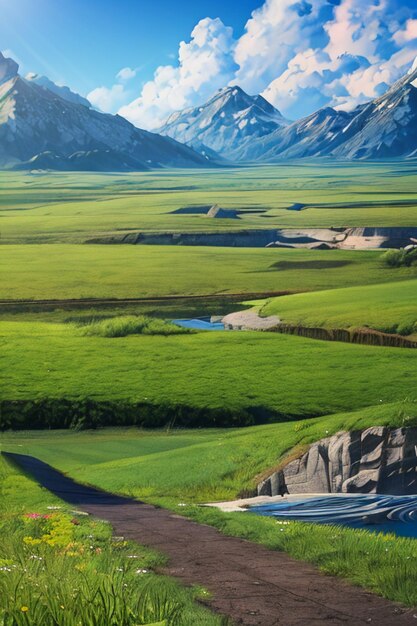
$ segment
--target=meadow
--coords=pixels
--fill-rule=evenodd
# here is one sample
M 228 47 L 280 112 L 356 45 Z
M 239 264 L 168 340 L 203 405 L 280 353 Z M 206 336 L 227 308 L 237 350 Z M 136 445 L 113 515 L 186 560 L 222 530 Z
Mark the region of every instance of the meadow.
M 239 424 L 302 418 L 368 406 L 381 402 L 414 398 L 417 380 L 416 361 L 417 353 L 413 350 L 334 343 L 268 333 L 244 332 L 224 332 L 171 335 L 135 335 L 120 337 L 85 336 L 85 328 L 72 324 L 19 321 L 3 321 L 0 326 L 2 374 L 0 393 L 3 401 L 40 401 L 44 399 L 63 399 L 75 402 L 84 399 L 106 402 L 134 403 L 160 408 L 158 420 L 141 422 L 141 411 L 131 412 L 132 423 L 160 426 L 165 424 L 178 414 L 179 425 L 196 424 L 229 424 L 233 417 Z M 116 423 L 123 424 L 128 413 L 123 409 Z M 37 408 L 33 406 L 34 415 L 28 414 L 22 421 L 34 419 Z M 169 409 L 171 415 L 164 420 L 163 413 Z
M 285 525 L 247 513 L 227 514 L 198 504 L 252 494 L 259 479 L 312 442 L 341 430 L 358 429 L 373 425 L 416 426 L 417 353 L 413 350 L 355 345 L 259 332 L 176 333 L 165 321 L 180 316 L 221 313 L 241 309 L 248 297 L 265 297 L 261 314 L 276 314 L 287 322 L 334 327 L 367 326 L 394 332 L 415 331 L 417 267 L 387 267 L 380 251 L 330 251 L 122 245 L 92 245 L 90 239 L 139 232 L 203 232 L 290 227 L 417 226 L 417 170 L 413 161 L 372 164 L 315 162 L 204 171 L 164 171 L 129 174 L 0 173 L 0 369 L 1 428 L 19 428 L 0 433 L 1 449 L 35 455 L 83 482 L 157 503 L 221 530 L 313 562 L 325 572 L 344 577 L 375 592 L 408 605 L 416 604 L 416 541 L 344 529 L 295 523 Z M 115 546 L 108 525 L 80 516 L 74 525 L 72 511 L 0 458 L 0 532 L 9 538 L 0 547 L 0 596 L 9 598 L 0 608 L 0 626 L 54 624 L 56 611 L 65 613 L 64 626 L 76 626 L 80 607 L 85 625 L 115 626 L 106 616 L 106 606 L 93 600 L 89 609 L 69 595 L 74 587 L 91 600 L 90 590 L 114 588 L 114 606 L 121 611 L 124 589 L 129 589 L 129 621 L 118 613 L 117 624 L 212 625 L 223 623 L 195 603 L 202 590 L 185 590 L 153 573 L 138 577 L 135 571 L 159 566 L 162 557 L 133 545 Z M 240 210 L 239 219 L 211 219 L 198 215 L 172 213 L 182 207 L 216 204 Z M 48 516 L 52 510 L 62 545 L 52 546 L 44 539 L 55 529 Z M 157 427 L 84 430 L 106 424 Z M 42 585 L 52 585 L 54 602 L 48 604 Z M 71 426 L 72 430 L 22 430 L 37 428 Z M 125 562 L 132 552 L 140 557 L 136 563 Z M 94 535 L 93 552 L 84 538 Z M 48 305 L 36 305 L 36 300 L 59 301 Z M 305 205 L 301 211 L 288 210 L 295 204 Z M 290 293 L 271 300 L 269 293 Z M 86 583 L 78 586 L 80 570 Z
M 243 294 L 274 292 L 293 292 L 328 289 L 340 287 L 400 281 L 417 277 L 417 266 L 389 268 L 381 260 L 381 251 L 324 251 L 240 248 L 110 245 L 57 245 L 0 245 L 0 300 L 13 300 L 107 298 L 158 298 L 166 296 L 185 296 Z
M 290 522 L 282 523 L 247 513 L 226 514 L 214 508 L 197 506 L 205 502 L 230 499 L 252 491 L 260 477 L 273 470 L 294 449 L 301 450 L 311 442 L 339 431 L 364 428 L 371 425 L 412 426 L 417 424 L 417 410 L 415 401 L 384 404 L 355 412 L 338 414 L 294 423 L 277 424 L 240 429 L 145 431 L 134 429 L 114 429 L 79 433 L 54 431 L 6 433 L 2 437 L 2 449 L 33 455 L 59 468 L 78 480 L 159 504 L 203 523 L 214 525 L 226 534 L 262 543 L 270 549 L 286 551 L 295 558 L 313 562 L 325 573 L 341 576 L 388 598 L 413 606 L 417 601 L 417 592 L 413 582 L 417 573 L 417 543 L 413 540 L 337 527 Z
M 417 332 L 417 280 L 410 280 L 401 282 L 343 288 L 330 291 L 325 290 L 312 293 L 305 293 L 271 299 L 261 308 L 261 315 L 277 315 L 283 322 L 311 327 L 340 328 L 347 328 L 368 326 L 374 329 L 390 333 L 398 333 L 404 335 L 411 335 Z
M 140 625 L 159 626 L 219 626 L 227 622 L 212 614 L 196 602 L 206 595 L 203 589 L 186 589 L 179 586 L 171 579 L 155 574 L 153 570 L 164 563 L 164 557 L 133 542 L 113 540 L 110 524 L 87 517 L 82 511 L 74 510 L 15 469 L 11 464 L 0 458 L 0 530 L 2 537 L 0 549 L 0 625 L 5 626 L 77 626 L 81 623 L 86 626 L 136 626 Z
M 255 228 L 298 227 L 417 226 L 416 193 L 417 170 L 413 162 L 393 162 L 368 164 L 336 163 L 324 160 L 269 166 L 230 168 L 202 171 L 166 171 L 124 174 L 23 173 L 0 173 L 0 211 L 3 243 L 84 242 L 98 236 L 142 231 L 147 232 L 229 231 Z M 215 220 L 193 215 L 177 215 L 172 212 L 187 206 L 214 205 L 242 210 L 240 219 Z M 306 208 L 300 212 L 287 210 L 295 204 L 303 204 Z

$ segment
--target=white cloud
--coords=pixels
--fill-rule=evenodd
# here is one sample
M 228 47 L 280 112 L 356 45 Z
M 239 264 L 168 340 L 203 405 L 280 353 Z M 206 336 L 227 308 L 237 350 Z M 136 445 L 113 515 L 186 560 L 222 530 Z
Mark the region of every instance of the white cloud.
M 298 54 L 312 47 L 316 39 L 324 39 L 320 16 L 324 8 L 329 7 L 328 0 L 312 0 L 308 2 L 304 0 L 266 0 L 265 4 L 253 13 L 246 25 L 245 32 L 236 45 L 235 59 L 240 68 L 236 75 L 236 81 L 242 88 L 252 92 L 260 92 L 273 80 L 282 74 L 287 68 L 290 61 Z
M 113 112 L 117 110 L 126 99 L 126 93 L 123 85 L 116 84 L 109 88 L 104 86 L 98 87 L 91 91 L 87 96 L 88 99 L 94 107 L 104 112 Z
M 152 129 L 161 125 L 172 112 L 203 103 L 218 89 L 230 84 L 238 84 L 251 94 L 261 93 L 287 116 L 294 119 L 325 105 L 349 108 L 381 94 L 393 82 L 406 72 L 417 55 L 417 11 L 416 0 L 265 0 L 264 4 L 252 13 L 240 38 L 235 41 L 232 31 L 218 19 L 207 18 L 200 21 L 191 33 L 190 41 L 180 43 L 177 63 L 158 67 L 152 80 L 145 84 L 139 96 L 129 104 L 121 107 L 119 112 L 137 125 Z
M 203 102 L 218 89 L 225 86 L 234 75 L 237 68 L 233 59 L 234 45 L 233 32 L 231 28 L 225 26 L 220 19 L 205 18 L 198 23 L 191 33 L 191 40 L 187 42 L 182 41 L 179 46 L 177 66 L 169 65 L 157 67 L 153 80 L 145 84 L 139 97 L 128 105 L 121 108 L 119 113 L 137 125 L 152 130 L 162 124 L 171 113 L 187 106 L 196 105 Z
M 128 81 L 132 79 L 136 76 L 137 72 L 138 71 L 129 67 L 124 67 L 126 68 L 122 68 L 118 73 L 117 72 L 116 79 L 123 81 Z
M 324 11 L 324 4 L 320 5 L 322 20 L 313 34 L 309 25 L 299 33 L 299 40 L 307 49 L 295 53 L 282 73 L 266 87 L 263 95 L 289 117 L 298 117 L 326 104 L 348 109 L 384 93 L 388 86 L 406 72 L 410 64 L 417 54 L 417 40 L 412 38 L 415 20 L 406 19 L 410 11 L 395 0 L 341 0 L 340 4 L 335 3 L 331 13 Z M 408 38 L 408 47 L 398 49 L 398 35 L 403 26 Z M 313 49 L 311 44 L 314 40 L 322 45 Z M 321 0 L 311 0 L 317 8 Z M 280 1 L 270 0 L 270 5 Z M 302 18 L 298 25 L 303 26 Z M 240 71 L 244 73 L 244 66 Z
M 417 19 L 411 19 L 407 20 L 405 29 L 397 31 L 394 36 L 394 40 L 398 45 L 402 45 L 414 40 L 417 39 Z

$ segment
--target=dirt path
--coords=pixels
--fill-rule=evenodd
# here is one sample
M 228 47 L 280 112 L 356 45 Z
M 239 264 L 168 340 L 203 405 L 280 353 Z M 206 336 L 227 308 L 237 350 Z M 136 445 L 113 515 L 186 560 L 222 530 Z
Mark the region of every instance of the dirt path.
M 357 626 L 367 624 L 378 626 L 397 626 L 417 625 L 417 611 L 408 610 L 335 578 L 322 575 L 313 566 L 292 559 L 284 553 L 270 551 L 257 544 L 224 536 L 212 527 L 201 525 L 163 509 L 80 485 L 44 463 L 30 456 L 3 453 L 48 489 L 64 500 L 100 518 L 108 520 L 113 526 L 115 533 L 156 549 L 167 555 L 170 560 L 162 572 L 177 578 L 186 585 L 200 584 L 214 594 L 209 606 L 214 610 L 231 617 L 235 624 L 247 626 L 279 626 L 342 625 Z

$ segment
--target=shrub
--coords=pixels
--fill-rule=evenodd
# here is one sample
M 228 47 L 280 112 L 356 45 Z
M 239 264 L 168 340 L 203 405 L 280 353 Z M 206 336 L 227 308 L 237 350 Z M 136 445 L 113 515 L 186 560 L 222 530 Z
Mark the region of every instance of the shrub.
M 409 250 L 402 249 L 390 249 L 385 252 L 382 256 L 382 262 L 389 267 L 409 267 L 417 262 L 417 248 Z
M 183 328 L 171 323 L 165 321 L 144 316 L 121 316 L 92 322 L 82 327 L 81 333 L 87 336 L 95 336 L 112 338 L 121 337 L 138 334 L 151 335 L 173 335 L 189 333 L 190 329 Z

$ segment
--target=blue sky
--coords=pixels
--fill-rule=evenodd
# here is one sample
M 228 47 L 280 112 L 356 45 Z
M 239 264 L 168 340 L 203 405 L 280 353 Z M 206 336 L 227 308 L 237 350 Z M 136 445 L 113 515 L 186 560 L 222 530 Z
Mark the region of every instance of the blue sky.
M 378 96 L 410 69 L 417 56 L 417 0 L 0 0 L 0 50 L 14 57 L 21 65 L 21 73 L 37 72 L 86 96 L 96 107 L 107 112 L 118 112 L 140 127 L 155 129 L 172 113 L 186 107 L 199 106 L 219 89 L 237 83 L 250 94 L 260 93 L 290 119 L 296 119 L 324 106 L 348 109 Z
M 179 41 L 189 38 L 191 31 L 200 19 L 205 17 L 220 18 L 224 23 L 232 26 L 236 35 L 240 35 L 252 11 L 263 4 L 262 0 L 154 0 L 0 0 L 0 49 L 11 50 L 19 58 L 24 72 L 30 71 L 47 75 L 52 80 L 62 82 L 85 94 L 101 84 L 111 84 L 118 71 L 125 67 L 140 68 L 137 82 L 144 82 L 152 78 L 155 68 L 176 59 Z

